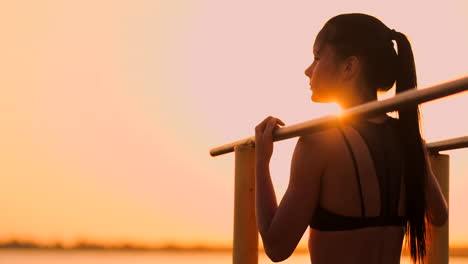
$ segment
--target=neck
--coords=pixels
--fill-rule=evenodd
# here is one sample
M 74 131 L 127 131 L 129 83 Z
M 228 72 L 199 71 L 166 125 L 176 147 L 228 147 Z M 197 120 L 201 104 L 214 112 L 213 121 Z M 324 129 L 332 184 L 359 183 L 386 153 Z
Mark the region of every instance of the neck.
M 353 83 L 343 84 L 340 94 L 339 98 L 337 98 L 337 102 L 340 106 L 341 110 L 343 111 L 348 109 L 368 102 L 377 100 L 377 94 L 370 92 L 372 90 L 366 84 L 356 79 Z
M 366 97 L 360 96 L 354 96 L 350 95 L 346 97 L 345 100 L 342 100 L 338 103 L 342 111 L 346 110 L 353 107 L 369 102 L 376 100 L 377 100 L 377 97 L 375 95 L 374 97 L 370 96 Z
M 350 96 L 345 97 L 346 100 L 339 101 L 339 105 L 342 111 L 344 111 L 353 107 L 366 103 L 377 100 L 377 96 L 366 96 L 368 97 L 360 96 L 354 96 L 348 95 Z M 365 118 L 368 120 L 378 121 L 381 121 L 389 117 L 388 116 L 387 114 L 380 114 L 370 117 Z

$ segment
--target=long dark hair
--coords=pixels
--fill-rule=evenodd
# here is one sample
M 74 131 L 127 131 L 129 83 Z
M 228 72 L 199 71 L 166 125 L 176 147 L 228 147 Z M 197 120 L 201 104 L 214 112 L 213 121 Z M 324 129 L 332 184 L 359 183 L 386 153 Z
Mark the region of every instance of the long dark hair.
M 416 89 L 417 83 L 415 64 L 410 42 L 404 34 L 390 29 L 374 16 L 356 13 L 338 15 L 332 18 L 325 24 L 318 36 L 323 42 L 331 45 L 335 50 L 338 59 L 342 59 L 352 55 L 358 56 L 363 63 L 364 80 L 370 89 L 369 93 L 376 95 L 378 91 L 388 91 L 396 81 L 396 94 L 412 89 Z M 405 200 L 407 221 L 405 231 L 406 241 L 409 246 L 411 258 L 414 262 L 423 262 L 426 252 L 426 211 L 425 188 L 427 169 L 422 138 L 420 130 L 420 116 L 418 104 L 398 110 L 398 115 L 401 146 L 404 146 L 403 157 L 404 162 L 403 167 L 406 201 Z M 397 43 L 398 54 L 396 53 L 392 39 Z

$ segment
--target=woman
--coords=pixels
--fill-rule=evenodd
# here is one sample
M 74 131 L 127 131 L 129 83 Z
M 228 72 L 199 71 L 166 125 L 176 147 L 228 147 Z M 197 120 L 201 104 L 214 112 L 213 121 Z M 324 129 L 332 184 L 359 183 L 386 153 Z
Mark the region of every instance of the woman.
M 267 255 L 275 262 L 282 261 L 291 255 L 306 230 L 310 225 L 309 251 L 313 264 L 372 263 L 399 263 L 404 235 L 408 244 L 413 262 L 422 261 L 426 253 L 426 224 L 441 226 L 447 221 L 448 213 L 447 205 L 429 163 L 425 144 L 420 135 L 418 106 L 406 108 L 398 112 L 398 119 L 384 114 L 370 118 L 360 118 L 334 128 L 299 138 L 292 159 L 290 181 L 286 192 L 278 207 L 269 171 L 269 162 L 273 151 L 272 132 L 283 123 L 279 118 L 269 117 L 255 127 L 256 148 L 256 211 L 257 223 Z M 318 34 L 314 44 L 314 61 L 304 72 L 310 79 L 313 102 L 336 102 L 346 109 L 377 99 L 377 91 L 388 91 L 396 81 L 397 94 L 417 86 L 414 60 L 410 44 L 405 35 L 389 28 L 376 18 L 365 14 L 342 14 L 330 19 Z M 397 43 L 398 55 L 394 49 L 392 39 Z

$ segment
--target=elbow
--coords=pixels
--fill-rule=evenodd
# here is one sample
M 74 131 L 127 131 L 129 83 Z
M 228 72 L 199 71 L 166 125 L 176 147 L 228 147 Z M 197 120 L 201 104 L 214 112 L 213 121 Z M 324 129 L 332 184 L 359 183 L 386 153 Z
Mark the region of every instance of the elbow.
M 287 259 L 290 256 L 279 254 L 278 254 L 275 252 L 273 252 L 265 251 L 267 255 L 270 259 L 272 261 L 276 263 L 279 262 L 281 262 Z
M 430 221 L 431 224 L 436 227 L 440 227 L 444 226 L 447 222 L 448 218 L 447 217 L 443 218 L 441 217 L 437 217 L 439 218 L 435 218 Z
M 284 261 L 285 260 L 291 256 L 292 252 L 291 252 L 288 250 L 282 249 L 278 247 L 266 246 L 264 247 L 266 255 L 270 258 L 271 261 L 275 262 L 275 263 Z
M 433 226 L 440 227 L 444 226 L 448 221 L 448 210 L 446 207 L 443 211 L 436 215 L 432 215 L 429 220 L 430 220 L 430 222 Z

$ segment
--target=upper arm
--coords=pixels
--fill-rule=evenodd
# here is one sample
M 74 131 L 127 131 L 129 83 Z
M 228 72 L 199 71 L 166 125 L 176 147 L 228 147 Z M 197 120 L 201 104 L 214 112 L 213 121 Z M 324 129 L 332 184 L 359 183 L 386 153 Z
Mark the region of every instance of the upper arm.
M 285 193 L 272 220 L 267 239 L 264 238 L 264 244 L 265 250 L 270 257 L 283 260 L 290 256 L 298 244 L 309 224 L 319 200 L 320 188 L 320 180 L 326 166 L 327 157 L 324 139 L 326 132 L 320 132 L 299 138 L 295 147 L 292 159 L 289 184 Z
M 426 204 L 428 219 L 431 224 L 437 226 L 441 226 L 445 224 L 448 218 L 448 208 L 447 203 L 441 189 L 436 177 L 433 172 L 431 166 L 430 158 L 428 153 L 425 149 L 425 155 L 427 167 L 427 173 L 425 193 L 426 193 Z

